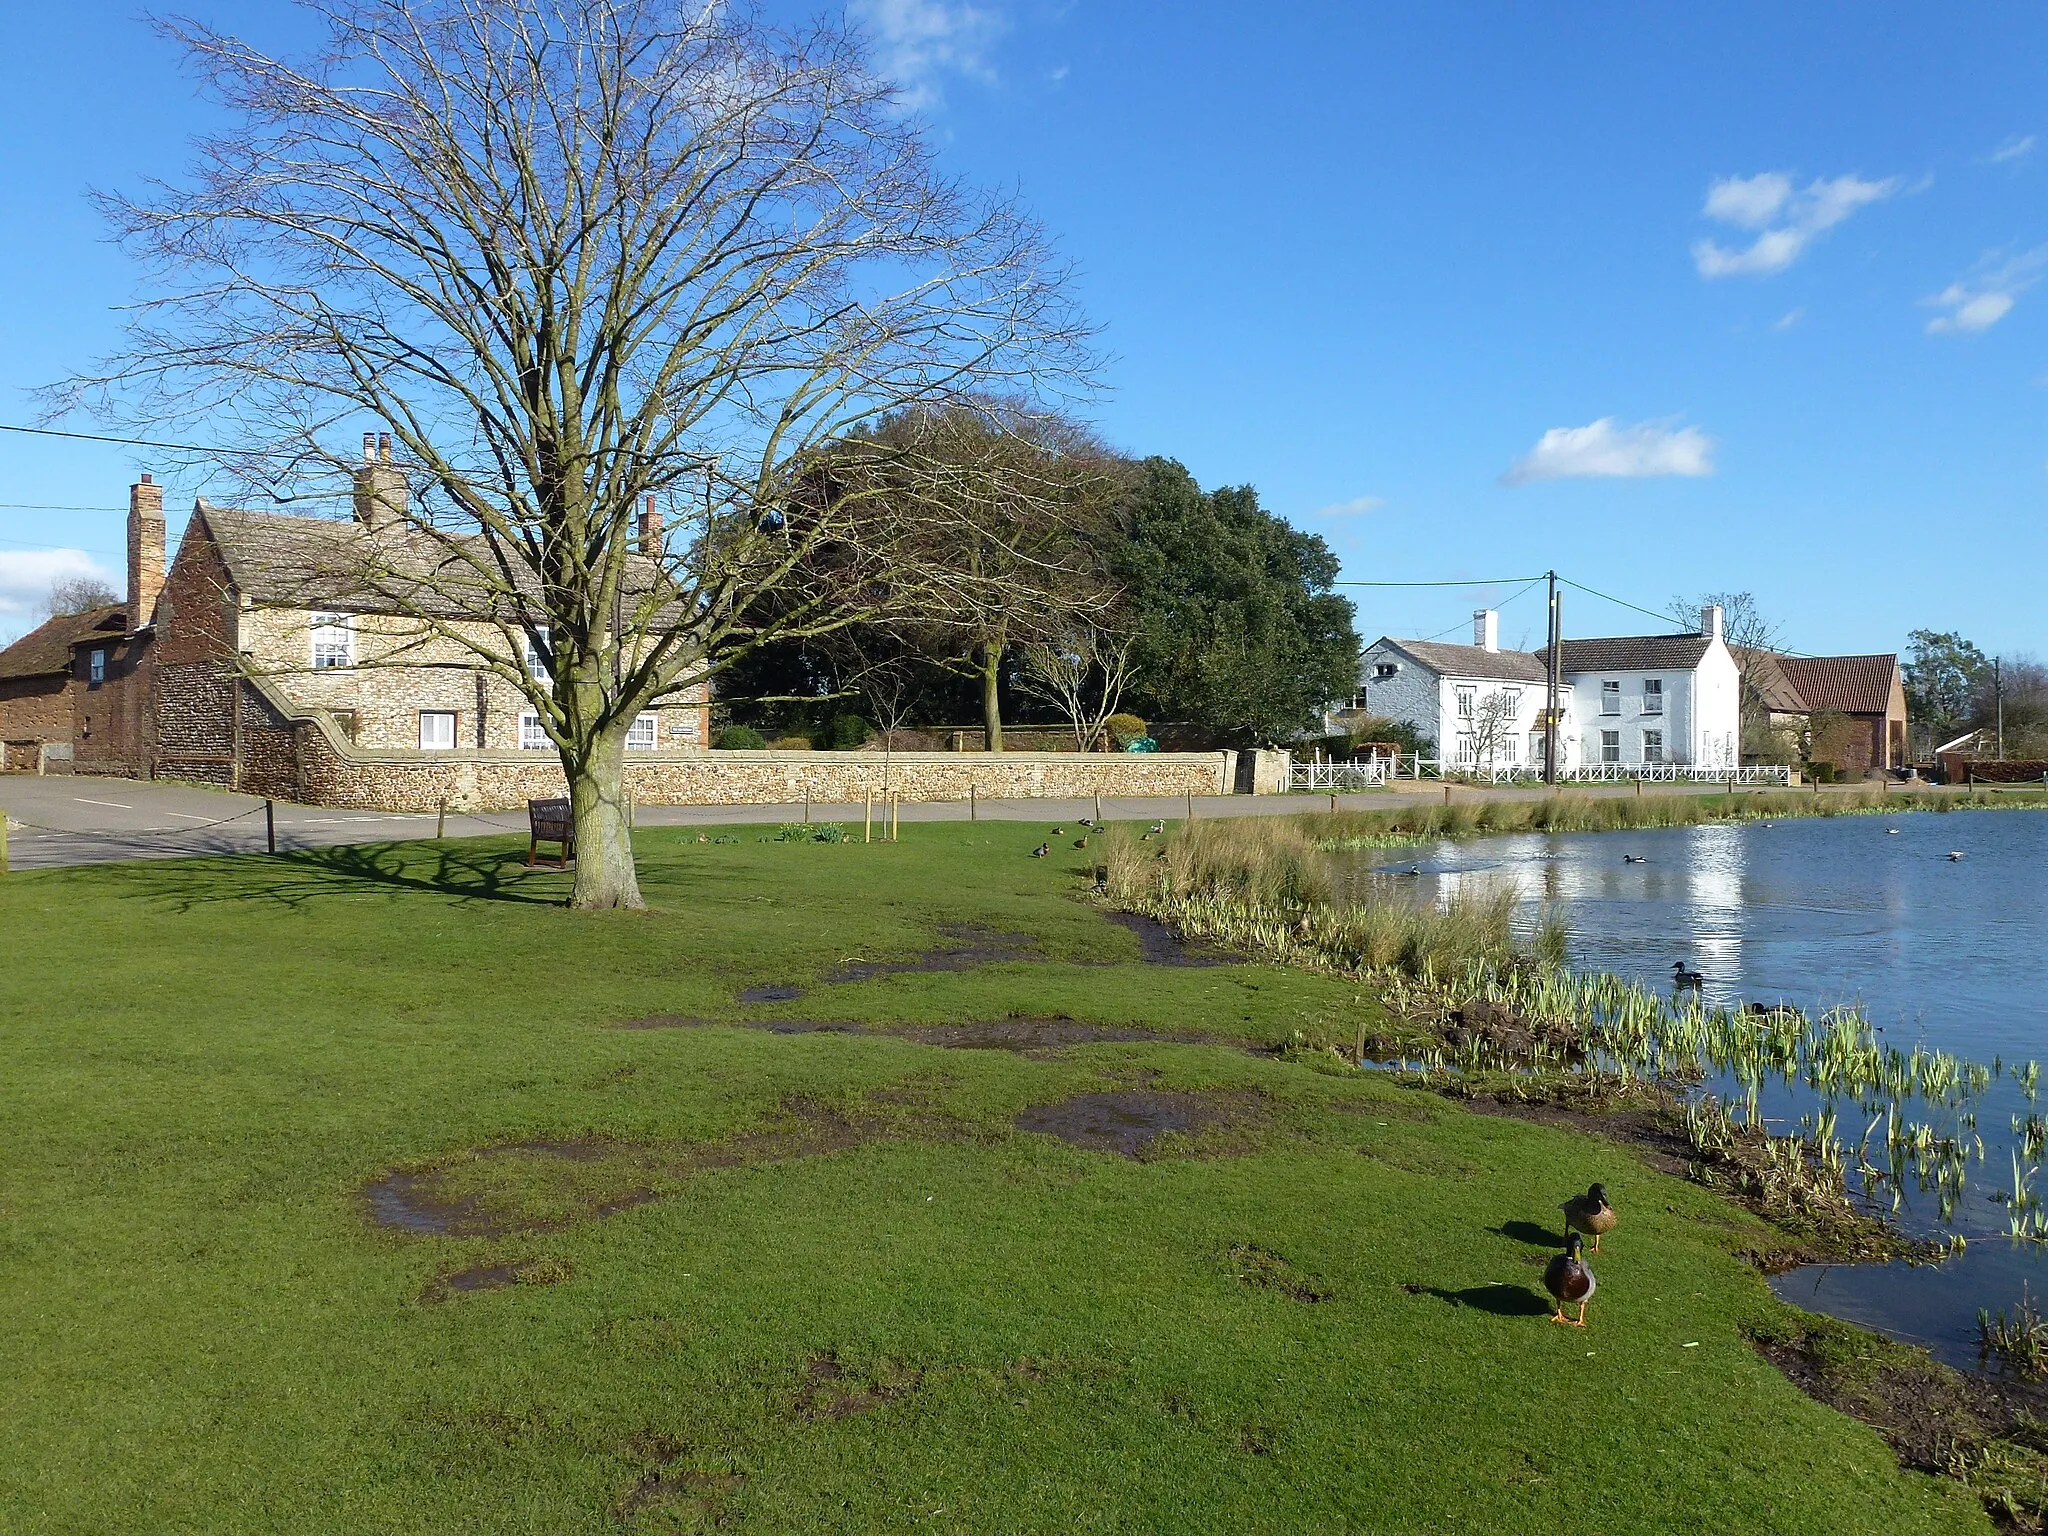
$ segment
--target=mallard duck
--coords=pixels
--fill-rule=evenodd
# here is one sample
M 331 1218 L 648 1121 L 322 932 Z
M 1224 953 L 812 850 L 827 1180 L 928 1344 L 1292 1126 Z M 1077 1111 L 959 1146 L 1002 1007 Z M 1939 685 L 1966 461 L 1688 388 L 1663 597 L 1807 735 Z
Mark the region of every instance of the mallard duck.
M 1162 820 L 1155 820 L 1149 830 L 1152 835 L 1163 835 L 1164 827 Z
M 1599 1252 L 1602 1235 L 1614 1229 L 1618 1217 L 1607 1200 L 1603 1184 L 1595 1182 L 1583 1196 L 1574 1196 L 1561 1206 L 1568 1229 L 1593 1237 L 1593 1251 Z
M 1647 857 L 1643 855 L 1631 854 L 1624 854 L 1624 864 L 1642 864 L 1648 862 Z
M 1075 840 L 1073 846 L 1078 849 L 1084 849 L 1088 846 L 1089 840 L 1085 835 Z
M 1049 843 L 1041 842 L 1032 852 L 1031 856 L 1034 858 L 1044 858 L 1050 855 Z
M 1702 972 L 1688 968 L 1683 961 L 1674 961 L 1673 966 L 1673 986 L 1680 989 L 1698 989 L 1703 987 L 1704 977 Z
M 1582 1328 L 1586 1326 L 1585 1316 L 1586 1306 L 1597 1289 L 1594 1274 L 1581 1257 L 1582 1239 L 1576 1231 L 1567 1234 L 1565 1251 L 1550 1259 L 1544 1273 L 1544 1286 L 1557 1304 L 1551 1320 L 1555 1323 L 1567 1323 Z M 1576 1320 L 1567 1318 L 1564 1308 L 1569 1303 L 1576 1303 L 1580 1311 Z

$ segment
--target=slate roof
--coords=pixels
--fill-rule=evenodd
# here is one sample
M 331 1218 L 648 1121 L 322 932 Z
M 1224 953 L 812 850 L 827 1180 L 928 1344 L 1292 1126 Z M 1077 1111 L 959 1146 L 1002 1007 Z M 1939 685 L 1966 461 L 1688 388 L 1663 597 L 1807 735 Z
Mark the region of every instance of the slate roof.
M 1898 671 L 1896 654 L 1817 657 L 1780 656 L 1777 663 L 1810 710 L 1857 714 L 1886 715 L 1891 708 L 1893 683 Z
M 0 652 L 0 681 L 69 674 L 73 647 L 104 630 L 116 639 L 126 631 L 125 605 L 114 605 L 53 617 Z
M 1695 633 L 1652 636 L 1637 636 L 1563 640 L 1560 647 L 1561 671 L 1566 674 L 1633 671 L 1694 670 L 1711 644 L 1705 635 Z
M 1401 650 L 1440 675 L 1509 681 L 1544 683 L 1547 675 L 1545 660 L 1537 654 L 1512 650 L 1488 651 L 1482 647 L 1390 638 L 1383 642 Z
M 214 507 L 202 503 L 197 511 L 219 551 L 235 590 L 259 604 L 300 608 L 424 613 L 437 618 L 485 617 L 490 613 L 493 585 L 467 567 L 460 540 L 446 545 L 403 524 L 374 530 L 358 521 L 301 517 Z M 474 600 L 461 600 L 464 588 L 474 588 Z

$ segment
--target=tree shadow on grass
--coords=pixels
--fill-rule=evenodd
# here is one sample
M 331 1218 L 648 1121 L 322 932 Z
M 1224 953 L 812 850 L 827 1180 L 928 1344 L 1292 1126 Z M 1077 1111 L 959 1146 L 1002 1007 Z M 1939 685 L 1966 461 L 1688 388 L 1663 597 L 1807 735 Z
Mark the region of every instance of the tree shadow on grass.
M 1562 1233 L 1553 1231 L 1538 1223 L 1519 1220 L 1511 1220 L 1492 1230 L 1498 1235 L 1533 1246 L 1552 1248 L 1562 1248 L 1566 1240 Z
M 324 898 L 360 893 L 364 886 L 534 906 L 564 906 L 568 894 L 559 871 L 526 869 L 523 847 L 407 843 L 333 846 L 289 851 L 276 856 L 246 855 L 229 860 L 154 862 L 116 866 L 125 895 L 163 901 L 180 911 L 219 901 L 265 900 L 295 907 Z
M 1428 1295 L 1457 1307 L 1468 1307 L 1497 1316 L 1510 1317 L 1529 1317 L 1549 1314 L 1553 1309 L 1550 1304 L 1526 1287 L 1502 1283 L 1492 1283 L 1453 1291 L 1438 1287 L 1412 1287 L 1411 1294 Z

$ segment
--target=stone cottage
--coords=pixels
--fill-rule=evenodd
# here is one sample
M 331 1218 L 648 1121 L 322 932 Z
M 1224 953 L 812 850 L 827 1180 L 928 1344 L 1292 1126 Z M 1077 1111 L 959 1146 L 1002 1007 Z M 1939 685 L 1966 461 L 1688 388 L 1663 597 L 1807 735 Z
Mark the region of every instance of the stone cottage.
M 408 491 L 385 439 L 366 438 L 351 520 L 316 519 L 198 504 L 167 572 L 161 488 L 146 475 L 129 492 L 129 603 L 71 641 L 68 684 L 73 771 L 139 777 L 176 777 L 322 804 L 513 803 L 527 795 L 562 792 L 555 749 L 514 683 L 492 674 L 456 637 L 536 674 L 546 663 L 525 640 L 511 657 L 503 631 L 416 586 L 402 605 L 389 597 L 406 570 L 423 571 L 439 553 L 400 518 Z M 698 685 L 638 717 L 628 737 L 628 753 L 664 758 L 704 753 L 710 735 L 708 690 Z M 658 515 L 649 509 L 637 530 L 643 543 L 661 538 Z M 450 633 L 432 633 L 415 614 L 425 611 Z

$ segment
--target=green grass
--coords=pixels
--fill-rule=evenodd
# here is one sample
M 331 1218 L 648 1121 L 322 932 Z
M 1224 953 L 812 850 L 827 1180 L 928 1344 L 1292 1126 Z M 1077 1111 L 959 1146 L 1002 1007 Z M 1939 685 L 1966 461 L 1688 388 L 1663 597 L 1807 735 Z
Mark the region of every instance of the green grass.
M 934 1048 L 886 1035 L 606 1027 L 650 1013 L 943 1022 L 1041 1013 L 1286 1042 L 1302 1027 L 1347 1035 L 1364 1001 L 1338 979 L 1262 966 L 1144 966 L 1134 938 L 1077 900 L 1073 859 L 1030 860 L 1040 826 L 915 826 L 900 846 L 697 842 L 694 832 L 639 835 L 649 914 L 584 917 L 556 908 L 564 877 L 516 873 L 509 840 L 19 874 L 0 881 L 0 1298 L 0 1530 L 34 1532 L 1096 1531 L 1946 1531 L 1990 1528 L 1961 1489 L 1902 1473 L 1876 1434 L 1800 1395 L 1742 1337 L 1783 1312 L 1736 1252 L 1759 1236 L 1751 1219 L 1586 1137 L 1461 1110 L 1382 1080 L 1212 1044 L 1097 1045 L 1043 1058 Z M 1013 1130 L 1018 1109 L 1120 1084 L 1225 1091 L 1250 1118 L 1135 1162 Z M 1543 1320 L 1538 1278 L 1560 1199 L 1599 1177 L 1623 1212 L 1585 1334 Z M 960 920 L 1037 936 L 1044 959 L 832 985 L 818 977 L 847 959 L 912 955 Z M 395 1167 L 435 1181 L 507 1230 L 481 1238 L 406 1236 L 368 1221 L 363 1186 Z M 837 1151 L 760 1139 L 792 1111 L 861 1126 Z M 494 1264 L 527 1283 L 450 1296 L 441 1278 Z M 470 1153 L 534 1138 L 579 1138 L 582 1158 Z M 774 981 L 808 986 L 798 1001 L 744 1010 L 735 990 Z M 591 1204 L 638 1191 L 653 1197 L 593 1220 Z

